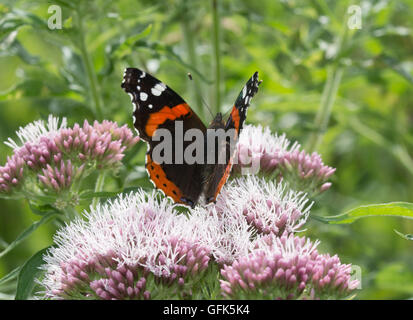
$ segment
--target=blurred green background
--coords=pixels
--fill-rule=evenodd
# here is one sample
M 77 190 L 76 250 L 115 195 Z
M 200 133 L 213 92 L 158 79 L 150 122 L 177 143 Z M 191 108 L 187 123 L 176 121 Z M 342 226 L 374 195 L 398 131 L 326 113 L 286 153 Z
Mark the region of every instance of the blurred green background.
M 311 214 L 334 215 L 363 204 L 403 201 L 413 202 L 413 1 L 303 1 L 246 0 L 196 1 L 177 0 L 163 1 L 138 0 L 40 1 L 0 0 L 0 141 L 16 137 L 15 132 L 19 127 L 39 118 L 46 119 L 49 113 L 67 117 L 69 123 L 107 119 L 132 126 L 130 99 L 120 88 L 124 67 L 133 66 L 147 70 L 174 88 L 208 123 L 213 118 L 201 103 L 201 94 L 213 111 L 228 111 L 242 86 L 257 69 L 263 82 L 249 112 L 247 122 L 271 126 L 272 131 L 285 132 L 291 140 L 298 140 L 306 150 L 319 152 L 326 164 L 337 168 L 332 188 L 317 198 Z M 311 238 L 321 240 L 320 251 L 339 255 L 343 262 L 359 265 L 362 270 L 362 288 L 356 297 L 360 299 L 404 299 L 413 297 L 413 242 L 400 238 L 393 230 L 413 234 L 413 222 L 395 218 L 367 218 L 345 226 L 324 225 L 310 218 L 306 232 Z M 39 217 L 32 213 L 25 200 L 0 200 L 0 248 L 12 241 Z M 0 278 L 25 261 L 37 251 L 51 244 L 55 227 L 50 224 L 40 228 L 30 238 L 0 260 Z M 141 181 L 147 180 L 142 174 L 143 153 L 126 160 L 130 175 Z M 358 5 L 361 10 L 361 29 L 349 29 L 348 22 L 355 14 L 347 12 L 350 5 Z M 62 15 L 62 29 L 50 30 L 48 21 L 56 12 L 50 5 L 59 5 Z M 0 298 L 12 298 L 15 282 L 0 288 Z M 0 164 L 4 164 L 11 151 L 6 145 L 0 144 Z M 187 72 L 191 72 L 196 82 L 188 81 Z

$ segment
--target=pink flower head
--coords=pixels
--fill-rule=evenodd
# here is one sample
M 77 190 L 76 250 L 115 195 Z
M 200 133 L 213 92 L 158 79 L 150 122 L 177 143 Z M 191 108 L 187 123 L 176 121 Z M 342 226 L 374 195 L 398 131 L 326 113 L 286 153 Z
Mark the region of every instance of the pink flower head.
M 310 155 L 304 151 L 294 150 L 294 151 L 286 153 L 281 161 L 282 171 L 283 177 L 288 181 L 294 181 L 295 185 L 291 187 L 305 188 L 316 191 L 322 192 L 326 190 L 331 186 L 331 182 L 326 182 L 329 177 L 337 170 L 324 164 L 319 154 L 315 152 Z
M 41 120 L 29 124 L 23 128 L 21 127 L 16 133 L 21 143 L 14 142 L 10 137 L 5 143 L 13 149 L 13 156 L 9 157 L 5 165 L 0 168 L 0 193 L 7 193 L 16 196 L 26 193 L 21 191 L 35 195 L 40 192 L 52 192 L 59 193 L 65 190 L 69 190 L 74 182 L 80 179 L 82 174 L 88 175 L 92 172 L 89 168 L 106 169 L 115 169 L 120 165 L 126 149 L 132 147 L 139 140 L 138 136 L 133 136 L 132 131 L 125 126 L 119 128 L 116 123 L 105 120 L 101 123 L 95 122 L 92 127 L 86 120 L 81 128 L 77 123 L 71 128 L 67 128 L 67 122 L 64 117 L 60 123 L 59 119 L 50 115 L 47 124 Z
M 55 192 L 59 192 L 65 189 L 71 188 L 72 181 L 79 178 L 83 171 L 84 165 L 77 167 L 73 166 L 70 160 L 65 163 L 62 159 L 60 163 L 52 167 L 47 163 L 46 168 L 42 168 L 42 174 L 38 174 L 38 178 L 46 189 L 52 190 Z
M 291 142 L 287 139 L 285 134 L 282 135 L 272 134 L 268 127 L 246 125 L 241 132 L 239 140 L 237 144 L 237 156 L 233 170 L 234 173 L 250 173 L 255 174 L 259 172 L 270 174 L 274 173 L 278 169 L 281 160 L 287 152 L 296 150 L 300 147 L 298 143 L 291 144 Z
M 5 165 L 0 168 L 0 193 L 11 193 L 13 189 L 17 189 L 21 187 L 21 184 L 24 177 L 24 167 L 25 163 L 19 156 L 14 155 L 10 157 L 7 157 L 7 161 Z
M 223 295 L 231 298 L 242 299 L 254 298 L 269 299 L 308 299 L 341 298 L 349 295 L 358 285 L 358 280 L 350 280 L 351 265 L 343 265 L 337 256 L 321 255 L 316 249 L 318 242 L 313 243 L 307 238 L 284 234 L 280 238 L 273 235 L 264 236 L 255 241 L 255 245 L 249 254 L 236 260 L 230 265 L 225 265 L 221 272 L 224 280 L 221 280 L 221 290 Z
M 300 150 L 300 145 L 296 142 L 292 144 L 284 134 L 280 136 L 276 134 L 272 134 L 269 129 L 258 126 L 246 125 L 241 133 L 239 141 L 237 145 L 237 154 L 233 171 L 233 175 L 242 174 L 254 174 L 261 173 L 268 176 L 274 176 L 281 179 L 293 189 L 303 191 L 312 194 L 316 194 L 327 190 L 332 184 L 327 181 L 336 169 L 325 165 L 320 156 L 316 153 L 309 155 L 304 150 Z
M 127 126 L 119 127 L 116 123 L 105 120 L 102 123 L 94 122 L 93 127 L 85 120 L 82 128 L 76 123 L 73 128 L 64 128 L 54 137 L 53 141 L 59 151 L 72 157 L 78 157 L 79 161 L 94 163 L 99 168 L 109 168 L 118 165 L 123 158 L 125 149 L 133 146 L 140 139 L 136 136 L 133 136 L 132 132 Z
M 87 220 L 77 219 L 59 231 L 55 237 L 55 242 L 58 246 L 52 249 L 44 256 L 46 263 L 43 268 L 46 272 L 40 283 L 45 288 L 45 298 L 60 299 L 96 298 L 101 299 L 129 299 L 170 298 L 176 295 L 183 297 L 192 294 L 193 286 L 208 266 L 210 258 L 210 250 L 203 245 L 196 227 L 183 215 L 175 214 L 169 201 L 165 199 L 158 201 L 157 192 L 148 195 L 141 191 L 120 198 L 85 213 Z M 163 290 L 153 290 L 161 285 Z

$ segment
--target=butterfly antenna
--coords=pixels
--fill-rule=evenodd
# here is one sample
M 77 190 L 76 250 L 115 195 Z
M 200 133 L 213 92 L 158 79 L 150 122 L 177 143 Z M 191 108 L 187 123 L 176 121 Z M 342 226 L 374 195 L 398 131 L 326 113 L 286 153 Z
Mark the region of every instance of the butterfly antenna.
M 212 118 L 214 118 L 214 116 L 211 110 L 211 109 L 202 96 L 201 94 L 200 97 L 200 98 L 202 102 L 207 109 L 211 115 Z M 189 79 L 189 80 L 194 81 L 195 81 L 192 76 L 192 74 L 188 72 L 187 75 Z

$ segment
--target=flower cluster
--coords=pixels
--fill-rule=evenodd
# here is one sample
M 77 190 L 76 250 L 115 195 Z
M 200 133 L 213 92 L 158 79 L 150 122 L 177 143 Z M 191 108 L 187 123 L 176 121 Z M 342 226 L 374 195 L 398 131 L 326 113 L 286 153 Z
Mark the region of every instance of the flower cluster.
M 359 282 L 350 280 L 350 265 L 341 264 L 338 256 L 320 255 L 316 249 L 318 242 L 313 243 L 308 239 L 296 236 L 285 227 L 283 234 L 270 233 L 261 235 L 251 225 L 243 214 L 212 206 L 205 208 L 199 206 L 192 210 L 191 215 L 177 214 L 168 199 L 159 200 L 158 193 L 147 194 L 139 191 L 96 208 L 85 214 L 86 220 L 78 218 L 57 233 L 54 240 L 58 247 L 51 248 L 44 258 L 46 263 L 43 267 L 45 274 L 40 282 L 45 290 L 42 296 L 53 299 L 142 299 L 185 298 L 198 297 L 205 287 L 217 287 L 211 281 L 216 282 L 216 276 L 203 276 L 221 269 L 221 292 L 223 296 L 234 298 L 257 298 L 310 299 L 341 298 L 349 295 L 357 286 Z
M 283 179 L 293 190 L 300 190 L 312 194 L 320 193 L 328 189 L 332 184 L 326 180 L 335 172 L 335 168 L 324 165 L 319 155 L 315 152 L 310 155 L 300 149 L 300 145 L 296 142 L 293 144 L 283 135 L 272 134 L 268 127 L 246 125 L 240 135 L 239 141 L 237 145 L 237 156 L 234 167 L 233 174 L 246 173 L 272 175 Z
M 235 172 L 244 173 L 258 167 L 262 175 L 244 175 L 228 181 L 221 191 L 215 204 L 199 205 L 185 213 L 180 213 L 167 198 L 161 198 L 158 192 L 148 194 L 141 190 L 97 206 L 84 214 L 84 219 L 77 218 L 58 232 L 54 239 L 57 246 L 51 248 L 45 256 L 44 275 L 38 282 L 44 288 L 43 297 L 50 299 L 156 299 L 195 298 L 220 296 L 235 299 L 311 299 L 346 298 L 359 285 L 359 281 L 350 279 L 351 265 L 342 264 L 336 255 L 320 254 L 317 249 L 318 243 L 296 235 L 306 223 L 312 204 L 303 191 L 325 191 L 331 184 L 325 180 L 336 170 L 325 165 L 318 154 L 307 155 L 297 143 L 292 145 L 284 136 L 272 135 L 268 128 L 246 126 L 238 144 L 238 163 L 234 167 Z M 22 129 L 17 133 L 24 144 L 21 148 L 9 139 L 9 143 L 16 151 L 2 170 L 0 183 L 11 190 L 17 188 L 26 170 L 35 172 L 42 188 L 56 192 L 67 188 L 91 166 L 104 168 L 116 166 L 122 158 L 124 150 L 138 141 L 125 127 L 119 128 L 111 122 L 77 125 L 70 129 L 66 128 L 65 120 L 59 129 L 58 122 L 51 117 L 48 130 L 38 124 L 30 125 L 31 136 Z M 248 169 L 247 158 L 252 158 L 252 166 Z M 300 187 L 297 192 L 292 190 L 291 186 Z M 222 276 L 218 283 L 218 272 Z
M 248 224 L 257 234 L 267 234 L 272 233 L 276 235 L 280 235 L 285 231 L 290 233 L 298 231 L 305 223 L 308 217 L 312 203 L 308 204 L 309 201 L 304 193 L 286 189 L 286 184 L 269 181 L 262 177 L 252 176 L 243 176 L 233 180 L 226 185 L 217 201 L 216 207 L 223 213 L 235 215 L 240 215 L 245 218 Z
M 40 120 L 29 124 L 16 133 L 21 143 L 17 143 L 10 138 L 5 143 L 13 149 L 13 155 L 7 159 L 6 164 L 0 168 L 0 194 L 15 195 L 24 194 L 29 195 L 52 192 L 57 193 L 70 189 L 73 183 L 90 172 L 91 168 L 103 169 L 114 168 L 120 164 L 126 149 L 132 147 L 139 140 L 126 125 L 119 128 L 115 122 L 105 121 L 99 124 L 96 120 L 91 126 L 86 120 L 82 126 L 75 124 L 72 129 L 67 127 L 67 120 L 63 118 L 59 126 L 59 119 L 50 115 L 47 124 Z
M 202 244 L 196 226 L 192 225 L 185 215 L 176 215 L 167 199 L 159 201 L 155 193 L 148 195 L 140 191 L 134 194 L 122 197 L 105 205 L 101 205 L 85 214 L 87 221 L 79 218 L 57 233 L 54 240 L 58 247 L 52 248 L 45 257 L 46 265 L 42 268 L 46 271 L 42 284 L 45 289 L 45 298 L 64 299 L 95 298 L 102 299 L 140 299 L 187 296 L 193 294 L 194 285 L 208 266 L 210 259 L 210 249 Z
M 206 208 L 199 206 L 193 209 L 189 218 L 191 225 L 196 226 L 197 232 L 201 235 L 200 240 L 202 244 L 210 249 L 215 262 L 221 265 L 232 262 L 239 257 L 246 255 L 249 251 L 251 244 L 251 240 L 255 235 L 254 231 L 240 213 L 236 211 L 232 211 L 224 212 L 212 206 Z
M 305 223 L 308 217 L 311 206 L 303 192 L 287 191 L 285 185 L 254 176 L 242 176 L 228 182 L 224 187 L 214 206 L 198 206 L 191 211 L 190 219 L 198 228 L 205 245 L 211 248 L 214 259 L 220 264 L 228 264 L 239 258 L 248 254 L 251 246 L 251 240 L 258 235 L 272 234 L 280 235 L 285 231 L 290 233 L 298 231 Z
M 323 255 L 318 253 L 317 248 L 318 242 L 313 243 L 309 239 L 285 233 L 280 238 L 273 235 L 264 236 L 255 241 L 254 247 L 249 254 L 236 260 L 230 265 L 225 265 L 221 272 L 224 280 L 221 280 L 221 288 L 223 295 L 233 298 L 287 299 L 309 299 L 342 298 L 349 295 L 359 284 L 358 280 L 351 280 L 351 265 L 342 264 L 337 256 Z

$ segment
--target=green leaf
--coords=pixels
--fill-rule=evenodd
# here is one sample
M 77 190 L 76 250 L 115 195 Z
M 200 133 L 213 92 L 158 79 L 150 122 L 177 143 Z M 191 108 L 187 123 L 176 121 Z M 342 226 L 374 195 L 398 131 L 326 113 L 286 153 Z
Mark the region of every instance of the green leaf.
M 86 200 L 96 198 L 105 198 L 112 197 L 116 196 L 122 192 L 123 191 L 116 191 L 110 192 L 112 191 L 106 191 L 96 192 L 93 190 L 85 190 L 79 195 L 79 199 L 82 200 Z
M 57 4 L 71 9 L 75 9 L 76 7 L 76 3 L 73 3 L 73 1 L 61 0 L 55 0 L 51 1 L 47 1 L 52 4 Z
M 12 11 L 4 15 L 0 20 L 0 38 L 2 38 L 9 33 L 17 30 L 21 27 L 25 25 L 29 25 L 38 30 L 47 28 L 47 23 L 42 19 L 34 14 L 23 10 L 13 9 Z
M 149 24 L 140 32 L 128 38 L 118 47 L 116 49 L 114 52 L 114 56 L 119 59 L 121 59 L 127 55 L 132 53 L 132 50 L 135 43 L 140 40 L 148 36 L 150 33 L 152 29 L 152 24 Z
M 413 241 L 413 235 L 411 234 L 404 234 L 394 229 L 395 233 L 397 234 L 404 239 L 407 240 Z
M 18 300 L 25 300 L 29 298 L 32 292 L 35 285 L 35 279 L 41 271 L 39 268 L 43 263 L 44 265 L 43 255 L 49 250 L 50 246 L 39 251 L 35 254 L 28 260 L 26 262 L 23 266 L 18 276 L 17 289 L 15 299 Z
M 386 55 L 382 55 L 378 57 L 378 61 L 382 62 L 388 66 L 394 71 L 400 75 L 411 83 L 413 83 L 413 77 L 410 72 L 411 71 L 407 68 L 407 64 L 405 64 L 392 57 Z
M 47 214 L 54 213 L 58 212 L 57 211 L 57 209 L 53 207 L 53 206 L 49 204 L 45 204 L 45 205 L 35 203 L 31 201 L 29 201 L 29 206 L 32 212 L 35 214 L 43 216 Z
M 1 252 L 0 253 L 0 259 L 4 256 L 18 245 L 28 237 L 42 225 L 45 224 L 56 217 L 58 213 L 54 212 L 48 214 L 44 216 L 39 220 L 35 222 L 29 227 L 20 234 L 6 249 Z
M 391 202 L 393 203 L 375 204 L 362 206 L 352 209 L 345 213 L 340 215 L 323 217 L 319 216 L 311 216 L 315 219 L 324 223 L 331 224 L 349 224 L 361 218 L 370 217 L 389 216 L 406 218 L 407 219 L 413 219 L 413 203 L 403 202 Z
M 14 279 L 18 276 L 19 273 L 22 268 L 22 266 L 19 266 L 0 279 L 0 286 Z
M 116 191 L 111 191 L 113 192 L 107 191 L 96 192 L 93 190 L 86 190 L 82 192 L 79 196 L 80 201 L 81 200 L 86 200 L 96 198 L 106 198 L 113 197 L 117 196 L 122 193 L 128 193 L 139 190 L 140 189 L 144 189 L 141 187 L 129 187 L 122 190 Z
M 30 54 L 17 39 L 17 32 L 13 33 L 12 33 L 4 39 L 1 43 L 1 48 L 0 57 L 11 56 L 17 56 L 21 58 L 25 63 L 29 64 L 38 65 L 40 62 L 39 58 Z

